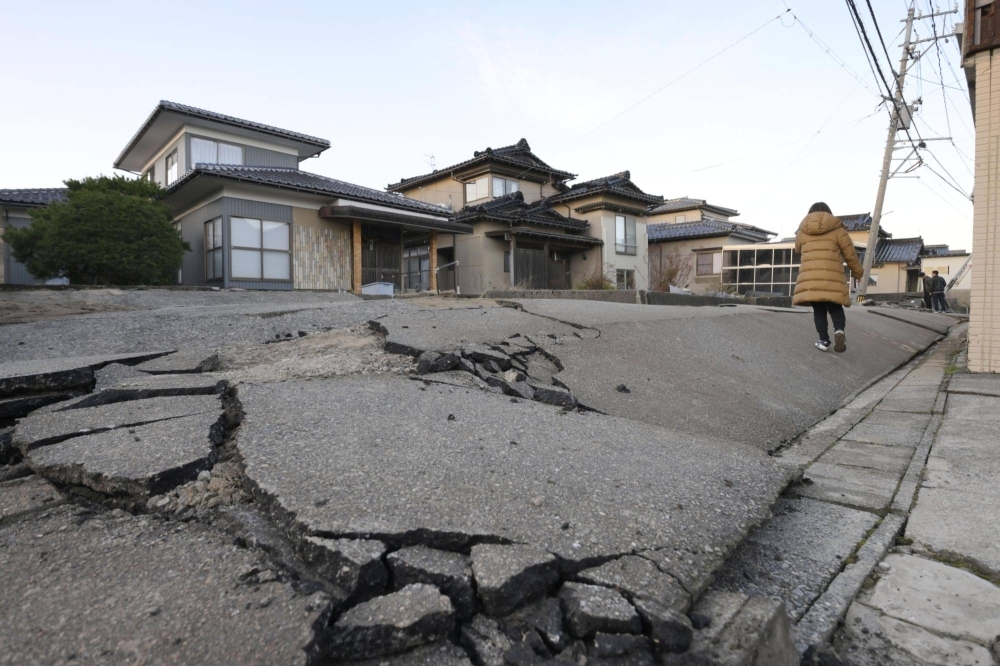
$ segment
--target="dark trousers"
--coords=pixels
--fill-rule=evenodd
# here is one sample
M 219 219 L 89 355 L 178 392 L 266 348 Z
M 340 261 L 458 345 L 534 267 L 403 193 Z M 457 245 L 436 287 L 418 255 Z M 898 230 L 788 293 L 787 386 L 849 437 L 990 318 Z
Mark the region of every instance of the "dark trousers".
M 933 309 L 936 311 L 946 311 L 948 308 L 945 299 L 945 294 L 942 292 L 936 292 L 932 294 Z
M 930 292 L 924 292 L 923 296 L 923 300 L 925 309 L 932 310 L 932 296 Z
M 846 326 L 846 315 L 843 306 L 839 304 L 830 302 L 814 302 L 812 305 L 814 312 L 814 320 L 815 326 L 821 340 L 825 342 L 830 342 L 828 323 L 828 315 L 832 319 L 835 330 L 844 330 Z

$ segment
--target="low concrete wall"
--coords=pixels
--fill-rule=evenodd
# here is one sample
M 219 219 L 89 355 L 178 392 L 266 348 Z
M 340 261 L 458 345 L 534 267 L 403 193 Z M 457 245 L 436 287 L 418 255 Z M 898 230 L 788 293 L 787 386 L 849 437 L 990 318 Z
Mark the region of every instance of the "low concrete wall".
M 621 303 L 635 304 L 640 302 L 636 290 L 506 290 L 504 291 L 489 291 L 483 294 L 483 298 L 500 299 L 553 299 L 586 300 Z
M 762 297 L 730 298 L 651 291 L 617 290 L 506 290 L 504 291 L 490 291 L 483 294 L 482 298 L 503 299 L 548 299 L 589 300 L 620 303 L 653 305 L 700 306 L 711 306 L 739 304 L 745 304 L 776 307 L 792 307 L 792 297 Z

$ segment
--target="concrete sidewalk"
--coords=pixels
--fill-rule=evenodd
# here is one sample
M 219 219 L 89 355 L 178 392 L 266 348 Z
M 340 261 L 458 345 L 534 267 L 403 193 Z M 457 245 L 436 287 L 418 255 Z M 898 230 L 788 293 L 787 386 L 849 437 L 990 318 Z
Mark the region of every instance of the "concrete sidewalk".
M 859 666 L 892 664 L 991 665 L 1000 662 L 1000 498 L 1000 458 L 1000 375 L 967 375 L 962 354 L 946 387 L 944 410 L 909 520 L 899 546 L 882 561 L 849 611 L 845 626 L 835 640 L 840 654 Z
M 954 366 L 966 344 L 963 324 L 925 354 L 875 384 L 779 454 L 780 462 L 802 469 L 803 476 L 775 506 L 773 519 L 750 534 L 719 572 L 713 589 L 782 599 L 795 628 L 800 653 L 828 650 L 833 634 L 839 656 L 853 666 L 892 664 L 994 664 L 1000 620 L 998 509 L 1000 505 L 996 453 L 1000 439 L 1000 377 L 973 377 Z

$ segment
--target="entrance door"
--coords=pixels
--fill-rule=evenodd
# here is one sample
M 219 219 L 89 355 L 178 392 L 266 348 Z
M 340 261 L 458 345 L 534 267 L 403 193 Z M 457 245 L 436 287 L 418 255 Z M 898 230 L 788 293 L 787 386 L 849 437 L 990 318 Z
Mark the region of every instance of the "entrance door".
M 362 285 L 366 285 L 376 282 L 388 282 L 393 284 L 397 292 L 402 290 L 402 274 L 401 270 L 402 250 L 400 231 L 391 229 L 376 227 L 369 225 L 362 225 Z

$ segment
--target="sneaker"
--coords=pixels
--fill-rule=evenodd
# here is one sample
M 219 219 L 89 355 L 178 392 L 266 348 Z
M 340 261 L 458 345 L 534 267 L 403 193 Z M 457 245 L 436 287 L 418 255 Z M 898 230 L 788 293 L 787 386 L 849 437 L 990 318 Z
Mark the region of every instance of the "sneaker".
M 846 342 L 846 336 L 845 331 L 839 330 L 834 333 L 835 345 L 834 350 L 838 353 L 842 353 L 846 351 L 847 347 Z
M 828 351 L 830 346 L 830 342 L 821 340 L 815 343 L 816 348 L 824 352 Z

